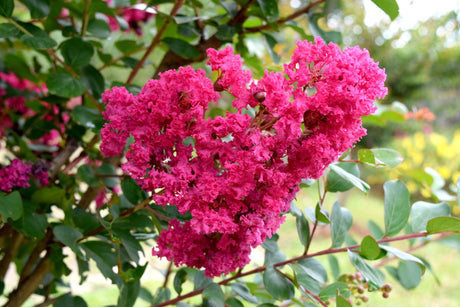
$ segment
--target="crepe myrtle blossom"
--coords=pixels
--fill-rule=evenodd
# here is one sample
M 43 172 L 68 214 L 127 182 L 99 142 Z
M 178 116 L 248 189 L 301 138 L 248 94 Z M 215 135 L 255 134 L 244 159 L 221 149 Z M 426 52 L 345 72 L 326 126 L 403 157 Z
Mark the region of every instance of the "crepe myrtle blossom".
M 208 49 L 209 65 L 219 75 L 214 83 L 206 77 L 203 70 L 196 71 L 188 66 L 162 73 L 158 80 L 149 80 L 138 95 L 134 96 L 121 86 L 105 92 L 103 99 L 107 106 L 103 116 L 107 121 L 102 130 L 101 152 L 107 156 L 121 154 L 127 146 L 126 156 L 127 162 L 121 167 L 147 191 L 151 191 L 156 203 L 165 206 L 176 206 L 180 214 L 189 213 L 190 219 L 170 220 L 169 227 L 161 232 L 153 251 L 154 255 L 165 257 L 176 264 L 205 269 L 205 274 L 210 277 L 226 274 L 248 264 L 251 249 L 261 244 L 276 231 L 284 220 L 283 214 L 288 211 L 303 178 L 319 178 L 326 168 L 365 134 L 360 118 L 375 112 L 374 99 L 385 97 L 387 90 L 384 86 L 385 72 L 369 57 L 369 53 L 356 47 L 341 50 L 333 43 L 326 44 L 317 37 L 314 42 L 299 41 L 289 63 L 285 64 L 282 72 L 266 72 L 263 78 L 255 82 L 248 70 L 243 70 L 240 56 L 234 54 L 231 46 L 219 51 Z M 220 91 L 227 91 L 235 97 L 233 105 L 238 111 L 211 119 L 205 116 L 209 103 L 218 101 Z M 126 145 L 128 136 L 133 140 Z
M 29 163 L 25 163 L 18 159 L 14 159 L 9 166 L 4 167 L 0 169 L 0 190 L 4 192 L 10 192 L 14 188 L 26 188 L 30 186 L 29 181 L 31 178 L 35 179 L 40 186 L 44 186 L 48 184 L 49 180 L 48 176 L 47 169 L 44 163 L 39 161 L 33 164 Z

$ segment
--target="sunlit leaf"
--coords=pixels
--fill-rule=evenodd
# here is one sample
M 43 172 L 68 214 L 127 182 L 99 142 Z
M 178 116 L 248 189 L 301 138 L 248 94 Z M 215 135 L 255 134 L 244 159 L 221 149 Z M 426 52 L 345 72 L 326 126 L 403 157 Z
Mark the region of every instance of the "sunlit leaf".
M 429 220 L 427 224 L 426 229 L 428 233 L 452 232 L 460 232 L 460 219 L 453 217 L 436 217 L 434 218 Z
M 397 234 L 403 229 L 407 222 L 410 214 L 410 208 L 409 192 L 407 188 L 404 183 L 398 180 L 394 180 L 385 182 L 384 187 L 385 198 L 384 203 L 385 235 L 389 237 L 393 236 Z
M 418 201 L 412 205 L 411 210 L 411 225 L 413 232 L 418 232 L 425 231 L 428 220 L 429 220 L 435 217 L 444 216 L 450 216 L 450 207 L 448 203 L 444 202 L 437 204 L 430 203 L 422 201 Z
M 289 299 L 293 297 L 295 292 L 294 287 L 291 281 L 290 281 L 281 274 L 272 266 L 268 266 L 263 275 L 263 281 L 266 288 L 269 293 L 276 299 L 280 300 Z
M 353 219 L 351 214 L 349 210 L 340 206 L 340 204 L 336 201 L 333 206 L 331 218 L 331 228 L 332 248 L 336 248 L 341 247 L 344 242 L 348 232 L 352 225 Z
M 394 20 L 399 14 L 399 6 L 396 0 L 372 0 L 372 1 L 389 16 L 391 20 Z

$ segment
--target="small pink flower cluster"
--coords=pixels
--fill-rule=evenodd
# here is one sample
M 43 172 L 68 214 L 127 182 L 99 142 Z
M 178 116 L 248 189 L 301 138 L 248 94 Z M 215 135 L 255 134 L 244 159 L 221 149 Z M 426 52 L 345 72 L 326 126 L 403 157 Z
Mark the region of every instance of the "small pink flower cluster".
M 0 190 L 9 193 L 14 187 L 22 188 L 26 188 L 30 186 L 29 182 L 31 175 L 39 181 L 40 185 L 44 186 L 48 184 L 48 175 L 45 169 L 38 163 L 31 166 L 25 163 L 18 159 L 14 159 L 9 166 L 0 169 Z
M 373 100 L 386 96 L 387 90 L 384 86 L 385 74 L 369 56 L 368 52 L 355 47 L 341 51 L 335 43 L 327 45 L 318 37 L 314 42 L 299 42 L 289 64 L 285 64 L 283 72 L 266 72 L 264 77 L 256 83 L 249 72 L 242 69 L 242 60 L 228 47 L 220 51 L 208 49 L 209 64 L 213 70 L 218 72 L 218 78 L 214 84 L 206 77 L 203 70 L 196 71 L 189 67 L 182 67 L 177 71 L 165 71 L 158 80 L 150 80 L 136 97 L 123 88 L 116 87 L 104 94 L 102 99 L 108 104 L 104 116 L 107 122 L 101 132 L 102 136 L 101 152 L 108 156 L 122 153 L 128 137 L 132 138 L 126 154 L 127 162 L 122 166 L 145 190 L 154 192 L 154 200 L 161 205 L 175 205 L 181 214 L 190 213 L 192 218 L 186 221 L 171 220 L 168 229 L 162 231 L 152 254 L 172 260 L 177 265 L 184 264 L 192 267 L 205 268 L 205 274 L 211 277 L 231 272 L 247 264 L 251 248 L 261 244 L 276 231 L 284 220 L 283 213 L 287 212 L 303 178 L 319 178 L 329 164 L 335 160 L 365 134 L 360 117 L 374 112 Z M 218 100 L 220 91 L 227 91 L 235 97 L 233 105 L 238 111 L 211 119 L 205 116 L 209 102 Z
M 117 9 L 122 16 L 122 17 L 126 22 L 129 26 L 130 29 L 134 30 L 137 35 L 140 36 L 142 35 L 142 30 L 140 26 L 140 22 L 146 22 L 150 19 L 156 15 L 151 12 L 149 8 L 145 4 L 145 9 L 142 9 L 134 7 L 124 7 Z M 120 28 L 119 23 L 115 17 L 108 16 L 110 29 L 114 32 Z M 111 4 L 112 0 L 104 0 L 109 4 Z

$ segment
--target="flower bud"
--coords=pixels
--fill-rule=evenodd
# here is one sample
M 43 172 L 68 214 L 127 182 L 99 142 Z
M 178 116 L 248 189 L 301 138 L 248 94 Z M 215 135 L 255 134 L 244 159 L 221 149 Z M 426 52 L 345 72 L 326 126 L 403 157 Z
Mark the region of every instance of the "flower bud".
M 265 102 L 266 97 L 266 93 L 265 91 L 262 91 L 254 93 L 254 97 L 257 102 L 262 103 L 264 100 Z
M 221 92 L 225 90 L 223 86 L 219 83 L 220 79 L 219 77 L 214 83 L 213 86 L 214 91 L 219 92 Z
M 388 298 L 389 297 L 389 293 L 387 292 L 383 292 L 382 295 L 383 298 Z

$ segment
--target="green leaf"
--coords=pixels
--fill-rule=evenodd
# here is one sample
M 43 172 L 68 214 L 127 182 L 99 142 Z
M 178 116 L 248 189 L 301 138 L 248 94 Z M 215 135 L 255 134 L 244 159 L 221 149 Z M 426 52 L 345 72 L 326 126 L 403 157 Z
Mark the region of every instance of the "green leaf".
M 35 19 L 40 19 L 46 17 L 50 12 L 50 0 L 22 0 L 23 3 L 27 6 L 30 11 L 31 17 Z
M 344 180 L 349 183 L 356 187 L 362 191 L 367 194 L 370 190 L 370 186 L 365 182 L 359 178 L 340 167 L 335 164 L 330 164 L 332 165 L 329 165 L 330 170 L 334 172 Z
M 85 301 L 79 296 L 77 296 L 73 297 L 70 293 L 68 293 L 61 296 L 54 302 L 53 307 L 87 307 L 87 305 Z
M 53 232 L 56 238 L 67 246 L 78 255 L 81 259 L 85 259 L 78 245 L 77 240 L 82 237 L 83 237 L 83 234 L 75 228 L 71 226 L 67 225 L 58 225 L 53 228 Z
M 209 300 L 209 303 L 213 306 L 217 307 L 220 306 L 224 307 L 225 296 L 219 284 L 215 283 L 212 283 L 206 287 L 203 292 L 203 297 Z
M 332 298 L 336 297 L 337 292 L 346 297 L 349 297 L 350 293 L 350 289 L 349 289 L 348 285 L 342 282 L 336 282 L 331 284 L 330 284 L 323 288 L 319 294 L 319 298 L 323 301 L 326 301 Z
M 330 222 L 330 220 L 328 212 L 325 209 L 321 208 L 319 202 L 315 208 L 315 220 L 319 220 L 317 221 L 327 224 L 331 223 Z
M 194 290 L 202 289 L 206 287 L 212 283 L 212 279 L 207 277 L 204 275 L 204 271 L 201 270 L 196 273 L 194 280 Z
M 0 213 L 2 217 L 2 222 L 6 223 L 8 218 L 11 218 L 13 220 L 18 220 L 23 214 L 23 204 L 22 199 L 18 191 L 15 191 L 11 193 L 6 195 L 0 194 Z
M 421 277 L 423 273 L 421 267 L 417 263 L 409 261 L 400 262 L 397 270 L 398 280 L 403 287 L 408 290 L 413 289 L 417 287 L 421 281 Z
M 37 213 L 38 207 L 36 203 L 25 200 L 23 202 L 23 216 L 14 222 L 10 220 L 10 224 L 16 229 L 22 233 L 27 237 L 40 239 L 45 236 L 45 232 L 48 226 L 46 215 Z
M 21 36 L 20 41 L 26 46 L 35 49 L 48 49 L 56 46 L 57 42 L 51 38 L 47 36 L 33 36 L 26 34 L 25 34 Z
M 199 57 L 201 53 L 200 52 L 198 48 L 194 46 L 183 40 L 175 38 L 170 37 L 166 37 L 161 40 L 168 46 L 168 48 L 178 55 L 184 58 L 189 59 L 194 59 Z
M 130 178 L 124 178 L 121 183 L 121 188 L 124 195 L 131 203 L 135 205 L 136 204 L 140 201 L 144 199 L 145 199 L 143 190 L 142 189 L 135 181 L 134 179 Z
M 268 20 L 275 20 L 279 15 L 278 5 L 278 1 L 274 0 L 259 0 L 257 1 L 263 13 L 264 17 Z
M 122 245 L 125 247 L 126 251 L 131 259 L 132 260 L 136 263 L 139 263 L 139 252 L 142 256 L 143 254 L 143 250 L 138 240 L 136 240 L 130 232 L 129 229 L 123 229 L 122 227 L 118 227 L 118 224 L 114 223 L 113 222 L 112 227 L 113 233 L 117 235 L 122 241 Z M 136 225 L 132 225 L 132 229 L 136 227 Z
M 372 1 L 389 16 L 391 20 L 394 20 L 399 14 L 399 7 L 396 0 L 372 0 Z
M 118 177 L 117 176 L 116 170 L 114 166 L 108 163 L 104 163 L 97 169 L 96 174 L 99 175 L 109 175 L 107 176 L 113 175 L 113 177 L 101 177 L 100 179 L 107 187 L 112 188 L 117 187 L 120 181 Z
M 231 297 L 225 300 L 225 302 L 226 306 L 233 307 L 244 307 L 243 303 L 239 300 L 233 297 Z
M 370 220 L 368 222 L 368 227 L 371 234 L 373 238 L 378 239 L 379 239 L 383 238 L 384 234 L 384 232 L 379 225 L 377 225 L 374 221 Z
M 330 192 L 343 192 L 348 190 L 354 187 L 354 184 L 344 179 L 334 171 L 330 171 L 327 176 L 326 186 L 326 190 Z M 360 174 L 358 166 L 356 163 L 350 163 L 342 162 L 340 163 L 336 163 L 337 166 L 341 168 L 348 173 L 358 178 L 359 178 Z
M 143 47 L 143 45 L 136 42 L 137 41 L 131 40 L 120 40 L 115 43 L 115 47 L 125 55 L 128 55 L 133 53 L 137 51 Z
M 377 258 L 380 254 L 380 248 L 378 244 L 374 238 L 368 235 L 369 236 L 364 237 L 361 243 L 360 248 L 360 254 L 366 258 L 366 259 L 370 259 L 372 260 Z
M 328 260 L 330 268 L 331 271 L 335 281 L 336 280 L 337 280 L 340 275 L 340 268 L 339 263 L 337 259 L 338 258 L 333 255 L 328 255 Z
M 242 298 L 247 301 L 254 304 L 258 303 L 258 299 L 251 293 L 248 287 L 244 284 L 234 282 L 236 283 L 231 283 L 230 285 L 233 291 Z
M 310 232 L 308 222 L 304 215 L 301 212 L 301 215 L 296 217 L 296 222 L 297 230 L 300 241 L 303 246 L 307 246 L 310 236 Z
M 369 285 L 369 290 L 376 290 L 382 287 L 385 279 L 385 276 L 378 270 L 366 263 L 358 254 L 348 250 L 349 259 L 352 264 L 362 275 Z
M 418 201 L 412 205 L 411 210 L 411 226 L 413 232 L 419 232 L 426 231 L 426 227 L 428 220 L 429 220 L 435 217 L 444 216 L 450 216 L 450 207 L 448 203 L 444 202 L 437 204 L 430 203 L 422 201 Z
M 382 148 L 376 148 L 374 149 L 362 149 L 358 151 L 358 158 L 360 162 L 368 164 L 379 168 L 386 167 L 394 167 L 398 165 L 403 162 L 404 158 L 396 151 L 392 149 Z
M 47 87 L 50 93 L 58 96 L 70 98 L 75 97 L 81 96 L 85 91 L 85 87 L 81 79 L 72 77 L 71 75 L 64 73 L 57 74 L 53 74 L 49 76 L 46 82 Z
M 296 272 L 297 280 L 305 287 L 310 290 L 314 290 L 308 287 L 310 281 L 307 280 L 307 285 L 302 282 L 305 281 L 307 276 L 312 278 L 318 285 L 318 286 L 323 285 L 327 282 L 327 272 L 323 265 L 317 260 L 313 258 L 306 258 L 301 260 L 294 264 L 294 267 Z
M 31 197 L 31 200 L 36 203 L 55 204 L 61 205 L 63 202 L 65 198 L 65 190 L 57 186 L 54 186 L 50 187 L 44 187 L 34 192 Z
M 137 281 L 127 282 L 123 283 L 120 289 L 120 292 L 117 303 L 117 307 L 129 307 L 134 306 L 135 303 L 138 297 L 140 289 L 140 283 L 137 279 Z
M 6 38 L 15 36 L 19 34 L 20 32 L 18 28 L 12 24 L 8 23 L 1 23 L 0 26 L 0 38 Z
M 275 47 L 278 42 L 277 41 L 273 36 L 267 33 L 263 32 L 262 33 L 262 34 L 268 46 L 268 51 L 270 56 L 274 63 L 279 63 L 281 59 L 277 53 L 274 50 Z
M 154 295 L 154 299 L 152 302 L 152 306 L 153 306 L 166 301 L 170 299 L 171 294 L 169 288 L 164 288 L 160 287 L 162 288 L 158 288 L 156 294 Z
M 422 270 L 423 273 L 425 270 L 425 265 L 423 261 L 416 257 L 412 255 L 402 251 L 394 247 L 387 245 L 380 245 L 380 248 L 383 249 L 392 254 L 396 257 L 404 261 L 410 261 L 418 264 Z
M 426 227 L 427 232 L 431 234 L 435 233 L 446 232 L 460 232 L 460 219 L 453 217 L 436 217 L 434 218 L 429 220 Z
M 268 266 L 263 275 L 263 282 L 265 286 L 267 291 L 276 299 L 282 300 L 289 299 L 293 297 L 295 292 L 294 286 L 291 281 L 287 279 L 281 274 L 272 266 Z
M 180 295 L 182 291 L 182 286 L 185 282 L 187 278 L 187 271 L 183 269 L 180 269 L 180 270 L 176 272 L 173 282 L 173 284 L 174 288 L 178 295 Z
M 93 131 L 101 128 L 102 127 L 103 119 L 101 112 L 99 110 L 80 105 L 77 105 L 73 110 L 71 116 L 76 122 L 84 126 L 93 130 Z
M 339 307 L 352 307 L 352 305 L 341 295 L 337 295 L 336 298 L 336 306 Z
M 384 182 L 384 192 L 385 196 L 384 203 L 384 211 L 385 231 L 385 235 L 389 237 L 393 236 L 397 234 L 403 229 L 407 222 L 410 214 L 410 208 L 409 192 L 407 188 L 404 183 L 398 180 L 391 181 Z
M 1 0 L 0 3 L 0 15 L 7 18 L 11 17 L 14 9 L 14 0 Z
M 345 241 L 348 232 L 352 225 L 353 221 L 352 215 L 348 209 L 341 207 L 337 200 L 333 206 L 331 218 L 331 228 L 332 248 L 340 248 Z
M 95 177 L 95 173 L 93 169 L 90 165 L 86 164 L 83 164 L 78 168 L 77 173 L 77 179 L 81 180 L 90 186 L 94 187 L 99 185 L 99 179 Z
M 97 37 L 102 38 L 106 38 L 110 35 L 111 31 L 110 26 L 104 20 L 98 19 L 91 19 L 88 23 L 87 30 L 89 33 Z
M 122 272 L 121 276 L 125 282 L 132 282 L 140 280 L 140 279 L 143 275 L 147 266 L 147 264 L 143 266 L 131 267 L 123 272 Z
M 73 37 L 65 41 L 61 45 L 60 50 L 66 64 L 70 66 L 75 69 L 86 65 L 90 63 L 91 59 L 94 54 L 94 49 L 91 43 L 87 42 L 82 39 L 77 37 Z
M 234 26 L 230 26 L 226 24 L 222 24 L 224 25 L 219 25 L 218 30 L 219 31 L 215 34 L 218 39 L 224 42 L 232 42 L 234 35 L 236 35 L 238 32 L 238 27 Z
M 88 241 L 80 244 L 85 250 L 87 257 L 95 261 L 97 266 L 100 271 L 105 277 L 110 279 L 117 284 L 122 285 L 123 281 L 121 280 L 120 276 L 114 273 L 112 269 L 114 267 L 117 265 L 117 254 L 112 245 L 106 242 L 100 241 Z
M 105 86 L 103 77 L 99 71 L 91 65 L 86 65 L 88 66 L 84 66 L 81 70 L 81 73 L 82 79 L 89 91 L 96 99 L 100 99 L 101 95 L 104 91 Z

